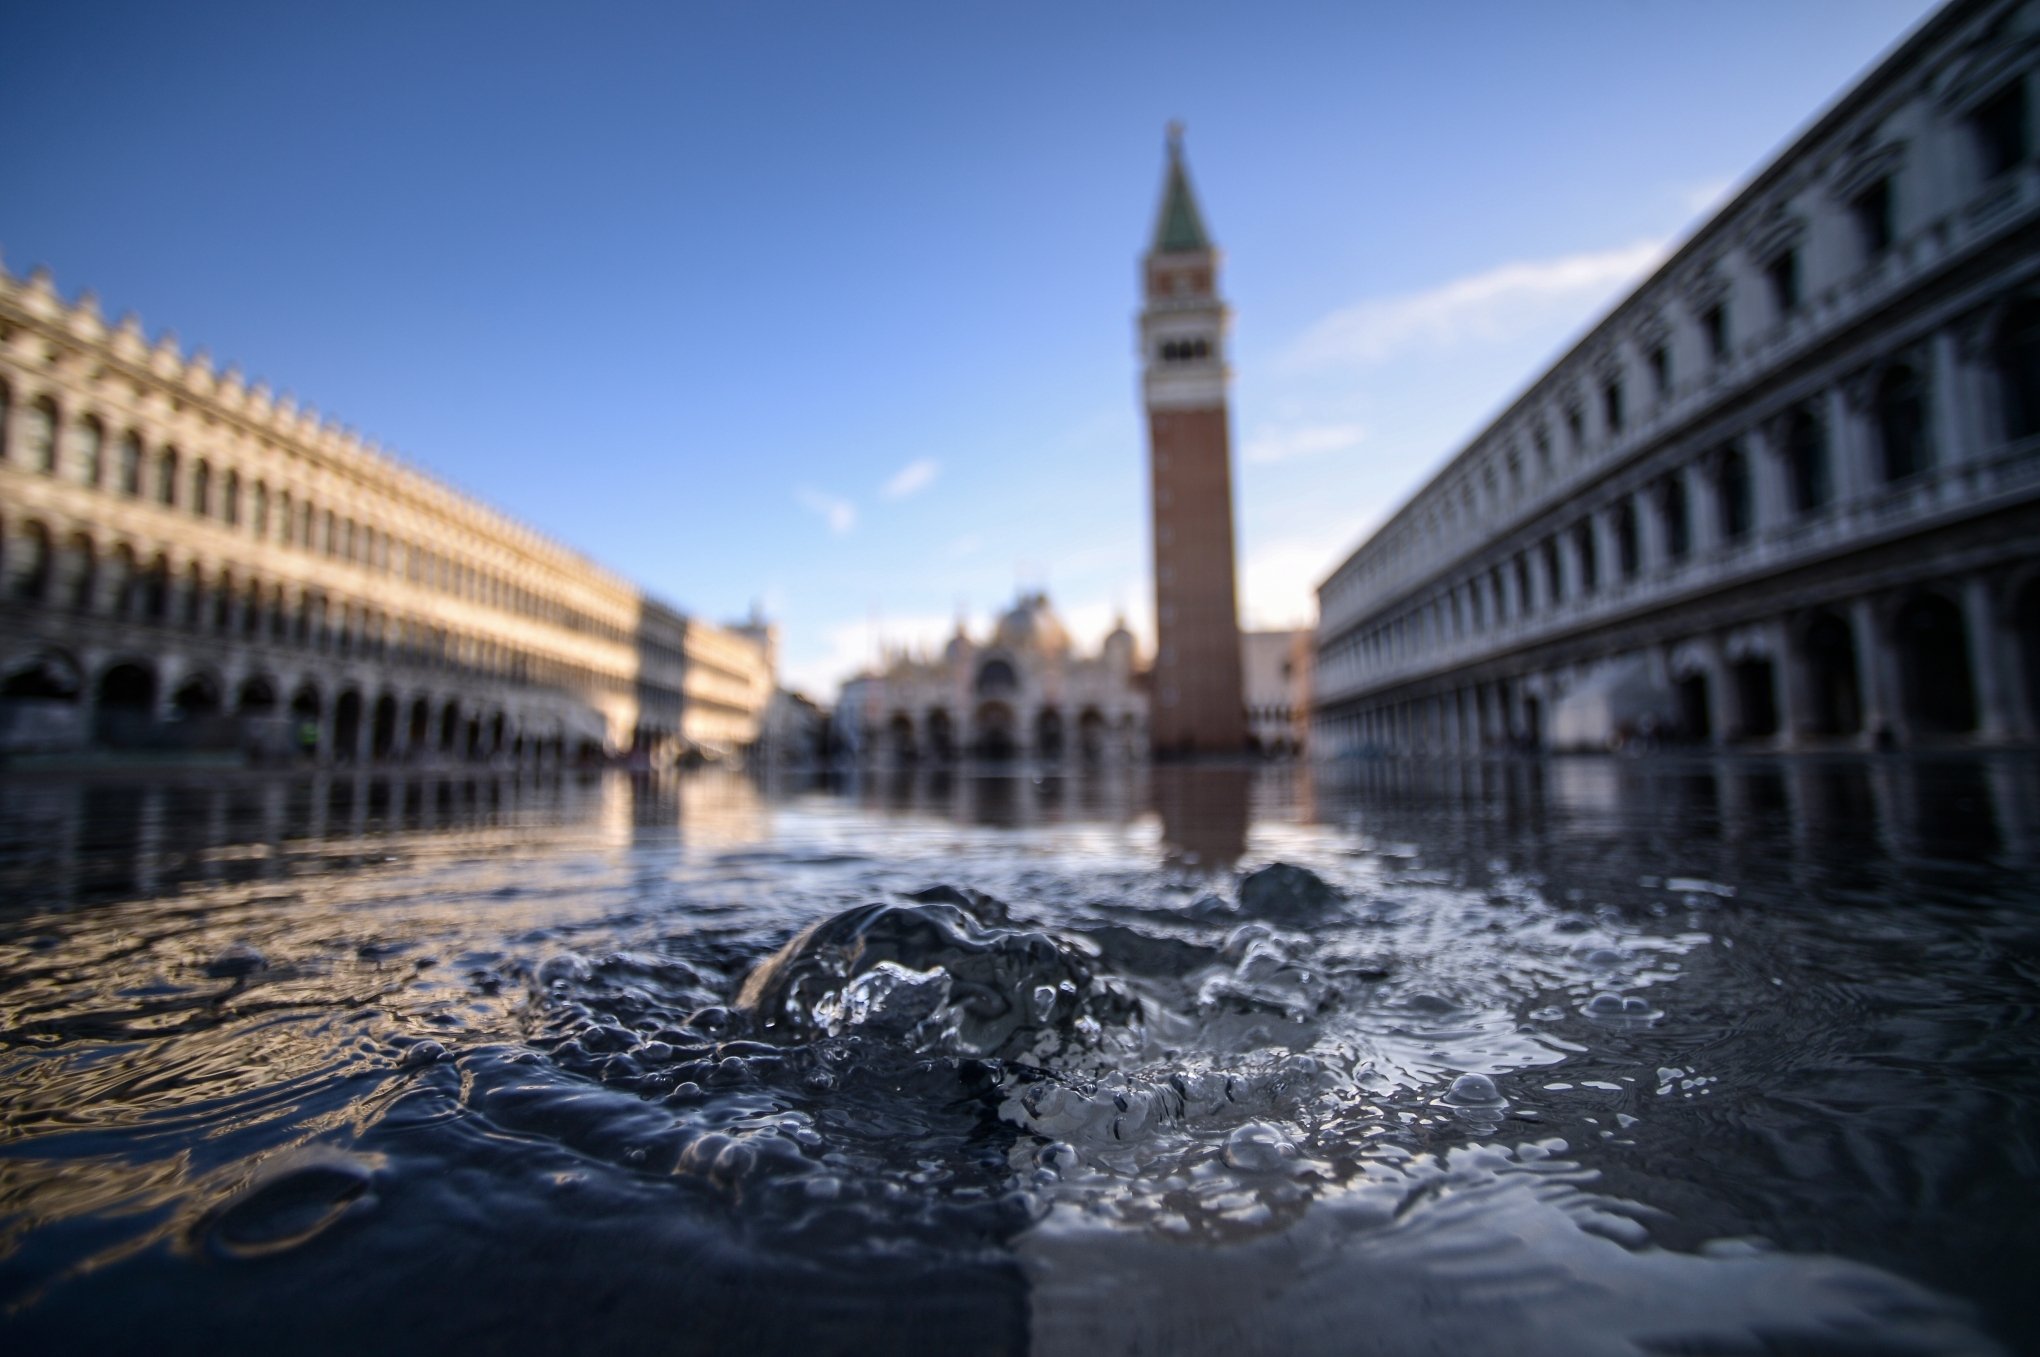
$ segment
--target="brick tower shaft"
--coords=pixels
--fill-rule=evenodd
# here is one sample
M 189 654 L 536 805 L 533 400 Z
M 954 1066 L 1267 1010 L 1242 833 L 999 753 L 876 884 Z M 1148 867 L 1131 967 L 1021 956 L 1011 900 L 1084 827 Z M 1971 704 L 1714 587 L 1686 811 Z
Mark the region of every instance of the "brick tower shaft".
M 1158 756 L 1241 753 L 1246 741 L 1241 643 L 1237 618 L 1228 400 L 1230 374 L 1224 351 L 1231 315 L 1217 292 L 1218 253 L 1206 234 L 1183 164 L 1180 129 L 1171 127 L 1167 183 L 1152 245 L 1144 263 L 1144 304 L 1140 326 L 1149 432 L 1157 644 L 1150 712 L 1151 745 Z

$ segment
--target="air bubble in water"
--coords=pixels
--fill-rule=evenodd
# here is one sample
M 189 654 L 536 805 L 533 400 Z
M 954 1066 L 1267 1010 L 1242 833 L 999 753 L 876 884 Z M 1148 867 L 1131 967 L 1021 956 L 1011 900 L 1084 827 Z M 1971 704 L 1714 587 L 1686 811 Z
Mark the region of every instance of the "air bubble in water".
M 1229 1167 L 1242 1172 L 1264 1173 L 1282 1170 L 1294 1163 L 1299 1157 L 1298 1149 L 1279 1128 L 1266 1123 L 1250 1122 L 1237 1128 L 1227 1136 L 1223 1152 L 1223 1159 Z
M 1497 1108 L 1507 1105 L 1491 1077 L 1480 1073 L 1465 1073 L 1456 1078 L 1442 1101 L 1452 1106 L 1467 1108 Z

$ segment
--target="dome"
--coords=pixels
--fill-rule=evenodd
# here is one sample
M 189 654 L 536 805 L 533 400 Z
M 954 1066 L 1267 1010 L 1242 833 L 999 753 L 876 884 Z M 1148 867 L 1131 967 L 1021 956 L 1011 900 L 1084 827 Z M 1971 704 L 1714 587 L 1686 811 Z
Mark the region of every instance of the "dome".
M 1115 626 L 1104 639 L 1101 652 L 1111 662 L 1130 669 L 1134 661 L 1135 639 L 1125 623 L 1124 617 L 1115 618 Z
M 1042 591 L 1021 596 L 1012 609 L 1003 615 L 997 624 L 996 635 L 998 643 L 1013 649 L 1033 648 L 1048 651 L 1062 651 L 1068 648 L 1068 634 Z

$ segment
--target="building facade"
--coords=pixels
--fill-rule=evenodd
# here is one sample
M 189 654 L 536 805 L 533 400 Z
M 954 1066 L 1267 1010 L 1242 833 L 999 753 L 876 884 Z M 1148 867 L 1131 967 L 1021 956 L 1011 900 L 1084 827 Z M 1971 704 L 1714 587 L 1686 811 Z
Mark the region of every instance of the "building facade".
M 1121 762 L 1146 753 L 1148 698 L 1138 680 L 1134 640 L 1123 624 L 1112 630 L 1095 656 L 1078 654 L 1044 593 L 1023 594 L 982 641 L 961 625 L 937 656 L 893 655 L 879 671 L 850 680 L 841 690 L 836 719 L 839 740 L 860 762 L 892 764 L 1020 759 L 1074 763 Z
M 1307 749 L 1314 635 L 1309 629 L 1242 632 L 1243 690 L 1250 750 L 1272 756 L 1296 756 Z
M 684 616 L 581 555 L 395 460 L 331 423 L 163 337 L 151 345 L 133 317 L 108 326 L 89 295 L 67 304 L 42 271 L 23 281 L 0 272 L 0 753 L 56 752 L 94 746 L 391 761 L 567 759 L 733 755 L 752 740 L 773 680 L 765 650 L 754 639 Z
M 1468 445 L 1320 585 L 1313 722 L 1317 751 L 1468 751 L 1509 746 L 1590 748 L 1671 739 L 1784 748 L 2029 740 L 2040 717 L 2040 166 L 2035 160 L 2040 8 L 2033 0 L 1956 0 L 1928 19 Z
M 1217 289 L 1219 256 L 1206 231 L 1183 164 L 1180 127 L 1170 128 L 1166 185 L 1152 243 L 1143 263 L 1144 306 L 1139 323 L 1144 402 L 1149 428 L 1157 652 L 1153 667 L 1152 747 L 1156 754 L 1238 753 L 1246 747 L 1240 632 L 1237 620 L 1226 345 L 1230 314 Z

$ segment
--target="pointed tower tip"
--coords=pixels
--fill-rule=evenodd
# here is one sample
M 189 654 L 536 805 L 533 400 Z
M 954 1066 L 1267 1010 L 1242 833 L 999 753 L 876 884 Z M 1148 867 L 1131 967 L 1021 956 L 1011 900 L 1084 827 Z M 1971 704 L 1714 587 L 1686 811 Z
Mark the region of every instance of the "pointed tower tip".
M 1172 120 L 1167 128 L 1169 162 L 1163 199 L 1150 252 L 1158 254 L 1210 251 L 1212 243 L 1206 230 L 1191 187 L 1182 152 L 1183 124 L 1181 120 Z

